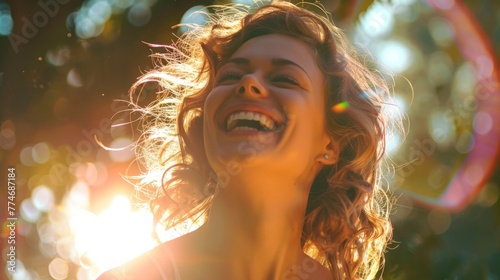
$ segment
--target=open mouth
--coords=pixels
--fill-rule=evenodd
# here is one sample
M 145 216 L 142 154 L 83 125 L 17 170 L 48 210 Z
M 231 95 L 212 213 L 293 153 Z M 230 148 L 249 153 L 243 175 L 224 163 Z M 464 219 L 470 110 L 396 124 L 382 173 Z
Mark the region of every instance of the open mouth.
M 247 131 L 270 132 L 274 132 L 283 126 L 283 123 L 279 123 L 268 116 L 264 114 L 258 112 L 246 111 L 237 111 L 230 114 L 227 118 L 225 123 L 226 127 L 226 131 L 230 132 L 237 131 Z

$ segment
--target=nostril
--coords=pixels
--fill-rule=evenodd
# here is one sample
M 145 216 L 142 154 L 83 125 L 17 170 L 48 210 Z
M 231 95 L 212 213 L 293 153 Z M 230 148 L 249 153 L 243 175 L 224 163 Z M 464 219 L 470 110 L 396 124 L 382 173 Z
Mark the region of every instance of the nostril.
M 261 94 L 261 91 L 258 86 L 250 85 L 247 86 L 243 85 L 239 87 L 237 91 L 240 94 L 244 94 L 245 92 L 253 94 Z

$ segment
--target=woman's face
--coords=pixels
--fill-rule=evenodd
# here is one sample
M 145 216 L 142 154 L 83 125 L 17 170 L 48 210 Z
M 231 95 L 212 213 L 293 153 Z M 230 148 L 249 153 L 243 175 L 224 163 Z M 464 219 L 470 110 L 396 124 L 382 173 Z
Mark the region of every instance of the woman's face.
M 324 105 L 324 80 L 323 75 L 316 62 L 316 58 L 311 48 L 301 41 L 285 35 L 272 34 L 254 38 L 244 43 L 220 69 L 216 74 L 216 85 L 207 97 L 204 108 L 204 143 L 209 162 L 213 170 L 218 173 L 223 172 L 232 176 L 238 176 L 243 173 L 263 174 L 268 173 L 293 176 L 297 178 L 318 170 L 330 140 L 325 131 Z

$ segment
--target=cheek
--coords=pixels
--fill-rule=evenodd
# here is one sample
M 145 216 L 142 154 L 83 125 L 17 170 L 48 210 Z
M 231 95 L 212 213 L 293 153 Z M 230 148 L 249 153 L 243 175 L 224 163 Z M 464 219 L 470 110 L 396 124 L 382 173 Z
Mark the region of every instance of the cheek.
M 223 102 L 227 97 L 227 91 L 224 91 L 218 88 L 216 88 L 209 93 L 205 101 L 203 110 L 205 116 L 214 117 L 217 110 L 222 104 Z
M 216 119 L 217 111 L 222 105 L 227 96 L 226 92 L 219 89 L 214 89 L 208 94 L 203 107 L 203 141 L 208 157 L 208 152 L 213 150 L 216 145 L 216 134 L 217 128 Z
M 311 121 L 311 125 L 314 126 L 315 131 L 319 133 L 320 136 L 323 136 L 324 133 L 326 133 L 326 123 L 325 102 L 322 96 L 316 96 L 312 101 L 311 103 L 313 108 L 312 107 L 310 111 Z
M 216 110 L 219 107 L 217 95 L 212 92 L 210 92 L 207 96 L 203 108 L 203 132 L 205 144 L 207 144 L 207 140 L 211 139 L 210 138 L 210 132 L 213 128 L 212 127 L 214 123 Z
M 303 128 L 309 132 L 317 131 L 321 131 L 325 129 L 325 125 L 324 102 L 321 101 L 314 98 L 294 98 L 296 99 L 289 103 L 294 104 L 290 108 L 293 112 L 292 114 L 294 118 L 298 118 L 299 123 L 303 124 L 305 127 Z
M 302 145 L 306 146 L 310 146 L 314 150 L 320 147 L 319 143 L 323 142 L 324 137 L 326 134 L 326 123 L 323 104 L 322 102 L 312 102 L 312 100 L 308 100 L 311 102 L 305 102 L 301 105 L 297 106 L 297 130 L 299 141 Z
M 205 102 L 203 108 L 204 115 L 206 116 L 209 114 L 210 114 L 211 109 L 214 108 L 216 103 L 217 103 L 217 99 L 213 92 L 210 92 L 207 96 L 205 100 Z

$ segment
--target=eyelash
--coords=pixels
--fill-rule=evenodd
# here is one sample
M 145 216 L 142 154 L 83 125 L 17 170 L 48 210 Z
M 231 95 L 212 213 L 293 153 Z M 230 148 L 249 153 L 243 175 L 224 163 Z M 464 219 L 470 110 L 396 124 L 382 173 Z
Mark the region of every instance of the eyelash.
M 229 80 L 239 80 L 244 76 L 240 74 L 235 72 L 226 72 L 219 77 L 216 82 L 217 85 Z M 288 75 L 280 74 L 272 77 L 272 81 L 277 82 L 283 82 L 291 84 L 296 86 L 300 85 L 298 81 L 290 76 Z
M 238 80 L 242 78 L 242 75 L 235 72 L 227 72 L 223 74 L 217 79 L 216 83 L 219 84 L 228 80 Z
M 273 77 L 273 81 L 283 81 L 290 84 L 295 85 L 299 85 L 299 82 L 290 76 L 281 74 L 282 75 L 277 75 Z

